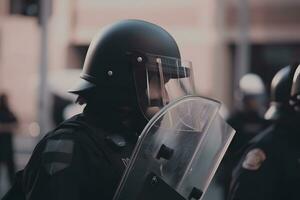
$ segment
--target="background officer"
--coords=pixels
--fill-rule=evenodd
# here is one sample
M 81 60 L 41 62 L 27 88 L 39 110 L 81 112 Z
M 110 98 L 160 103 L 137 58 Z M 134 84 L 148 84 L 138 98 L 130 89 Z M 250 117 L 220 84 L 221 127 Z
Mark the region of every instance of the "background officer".
M 271 86 L 271 104 L 265 116 L 268 120 L 273 120 L 274 124 L 252 140 L 250 146 L 234 171 L 230 189 L 229 200 L 275 200 L 280 199 L 291 200 L 300 199 L 299 189 L 300 181 L 300 165 L 299 161 L 300 155 L 299 141 L 300 137 L 300 133 L 298 128 L 299 120 L 300 119 L 297 113 L 289 103 L 291 96 L 290 94 L 295 67 L 288 66 L 280 70 L 273 78 Z
M 226 121 L 237 131 L 223 159 L 214 179 L 216 185 L 222 189 L 222 196 L 227 196 L 231 179 L 231 175 L 234 168 L 242 157 L 245 147 L 250 140 L 264 129 L 269 125 L 262 115 L 265 109 L 266 94 L 265 96 L 265 87 L 263 82 L 259 76 L 255 74 L 250 73 L 245 75 L 240 79 L 239 84 L 239 89 L 237 95 L 238 107 Z
M 249 73 L 242 77 L 239 83 L 239 91 L 238 95 L 241 103 L 241 106 L 228 118 L 228 122 L 237 132 L 230 146 L 228 153 L 236 153 L 255 136 L 260 132 L 267 126 L 267 122 L 264 118 L 263 115 L 265 108 L 266 99 L 265 88 L 264 83 L 258 75 Z
M 4 93 L 3 92 L 0 96 L 0 163 L 5 165 L 6 166 L 8 171 L 10 184 L 12 184 L 14 178 L 15 170 L 15 166 L 13 154 L 13 132 L 14 134 L 16 127 L 17 129 L 17 119 L 15 115 L 11 109 L 9 105 L 9 101 L 8 96 Z
M 4 199 L 58 200 L 73 199 L 71 200 L 102 199 L 108 200 L 112 198 L 125 168 L 128 163 L 131 153 L 140 133 L 150 118 L 162 107 L 174 98 L 184 94 L 193 93 L 192 70 L 186 66 L 182 66 L 179 49 L 175 41 L 170 34 L 159 26 L 141 20 L 124 20 L 108 27 L 94 38 L 90 45 L 85 61 L 79 85 L 71 92 L 78 95 L 78 103 L 82 104 L 87 103 L 84 112 L 64 122 L 44 137 L 36 147 L 28 164 L 18 175 L 16 183 Z M 176 88 L 174 84 L 178 84 L 176 89 L 182 88 L 182 92 L 172 94 L 171 88 Z M 184 78 L 184 82 L 177 80 L 172 82 L 171 79 Z M 168 83 L 170 90 L 164 86 Z

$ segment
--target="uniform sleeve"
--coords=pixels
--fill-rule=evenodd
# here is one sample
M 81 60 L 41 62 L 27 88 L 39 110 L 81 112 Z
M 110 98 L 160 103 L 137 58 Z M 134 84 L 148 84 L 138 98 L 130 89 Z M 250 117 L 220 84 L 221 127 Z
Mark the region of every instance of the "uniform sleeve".
M 278 164 L 278 161 L 274 155 L 270 154 L 270 152 L 258 147 L 254 147 L 249 150 L 243 157 L 233 173 L 232 182 L 228 200 L 277 200 L 276 190 L 279 189 L 278 186 L 280 182 L 279 173 L 280 175 L 280 164 Z
M 77 189 L 79 180 L 74 176 L 74 169 L 73 162 L 77 155 L 74 154 L 76 146 L 76 139 L 64 135 L 59 137 L 47 139 L 41 142 L 36 148 L 29 162 L 24 171 L 23 184 L 23 189 L 27 200 L 36 200 L 40 199 L 47 200 L 55 200 L 72 199 L 77 200 L 78 193 L 76 194 Z
M 86 136 L 78 137 L 79 134 L 62 134 L 62 136 L 49 138 L 41 143 L 37 148 L 33 154 L 30 162 L 25 170 L 24 182 L 23 182 L 26 199 L 31 200 L 67 200 L 65 199 L 80 200 L 92 199 L 103 200 L 112 199 L 112 195 L 113 195 L 120 177 L 115 174 L 109 162 L 105 159 L 98 146 L 91 142 Z

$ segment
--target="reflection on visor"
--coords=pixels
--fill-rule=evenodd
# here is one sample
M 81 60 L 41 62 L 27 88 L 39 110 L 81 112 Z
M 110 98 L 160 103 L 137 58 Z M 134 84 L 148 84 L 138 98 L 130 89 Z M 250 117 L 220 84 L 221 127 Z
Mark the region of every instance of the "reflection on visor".
M 235 131 L 219 116 L 220 103 L 216 101 L 196 96 L 189 96 L 182 98 L 167 105 L 158 113 L 152 118 L 143 131 L 133 153 L 129 164 L 124 174 L 114 197 L 114 200 L 160 199 L 162 196 L 165 199 L 175 199 L 173 193 L 179 194 L 177 199 L 200 199 L 201 195 L 205 193 L 229 144 L 233 137 Z M 160 184 L 163 181 L 167 187 L 163 188 L 162 192 L 157 192 L 157 188 L 162 188 Z M 199 191 L 198 195 L 194 196 L 194 191 Z M 149 179 L 149 174 L 153 176 Z M 149 191 L 147 194 L 143 191 Z M 166 188 L 172 190 L 164 190 Z
M 160 100 L 162 99 L 150 99 L 152 100 L 148 100 L 150 101 L 149 104 L 151 107 L 157 106 L 155 107 L 159 107 L 164 103 Z
M 190 61 L 186 61 L 176 58 L 150 54 L 145 54 L 141 55 L 136 55 L 136 59 L 132 59 L 137 62 L 133 62 L 134 75 L 138 97 L 139 104 L 145 116 L 149 119 L 152 116 L 147 116 L 147 110 L 151 107 L 156 107 L 161 108 L 173 101 L 184 96 L 195 94 L 193 75 L 192 65 Z

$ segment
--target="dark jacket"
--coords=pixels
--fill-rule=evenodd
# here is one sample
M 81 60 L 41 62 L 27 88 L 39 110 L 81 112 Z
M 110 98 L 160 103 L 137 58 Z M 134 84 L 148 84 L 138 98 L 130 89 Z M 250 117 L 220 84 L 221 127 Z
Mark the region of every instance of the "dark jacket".
M 135 141 L 124 137 L 121 129 L 112 126 L 110 130 L 101 127 L 109 127 L 105 120 L 99 122 L 84 114 L 80 114 L 64 122 L 44 137 L 35 148 L 30 160 L 25 169 L 17 174 L 17 179 L 14 186 L 2 200 L 15 200 L 19 199 L 34 200 L 85 200 L 100 199 L 107 200 L 112 199 L 126 165 L 132 151 Z
M 258 137 L 248 149 L 235 169 L 233 175 L 229 197 L 228 200 L 296 200 L 300 199 L 299 187 L 300 187 L 300 133 L 297 122 L 287 121 L 275 124 L 275 125 L 262 135 L 256 136 Z

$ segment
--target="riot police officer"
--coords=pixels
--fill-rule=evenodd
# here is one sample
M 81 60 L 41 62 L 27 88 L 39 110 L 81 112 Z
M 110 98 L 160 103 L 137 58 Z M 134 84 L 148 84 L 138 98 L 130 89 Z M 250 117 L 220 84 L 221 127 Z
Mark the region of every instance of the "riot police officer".
M 180 61 L 180 54 L 177 44 L 170 34 L 160 27 L 151 23 L 139 20 L 124 20 L 107 27 L 97 35 L 91 43 L 86 57 L 79 85 L 70 92 L 78 95 L 78 103 L 87 105 L 82 113 L 64 122 L 44 137 L 36 147 L 26 168 L 17 174 L 18 178 L 14 186 L 4 199 L 51 200 L 70 199 L 74 200 L 93 199 L 112 199 L 123 172 L 127 165 L 133 148 L 142 129 L 153 115 L 169 102 L 183 95 L 194 93 L 194 86 L 192 76 L 192 68 Z M 177 93 L 171 93 L 175 87 Z
M 242 105 L 228 118 L 228 122 L 237 132 L 230 146 L 230 153 L 235 153 L 241 149 L 247 142 L 265 128 L 266 128 L 267 124 L 263 117 L 263 113 L 265 105 L 265 89 L 264 84 L 260 77 L 255 74 L 251 73 L 244 75 L 241 79 L 239 83 L 239 91 L 238 95 Z
M 253 139 L 250 146 L 233 172 L 233 176 L 229 198 L 231 200 L 275 200 L 279 199 L 292 200 L 300 199 L 300 195 L 298 191 L 300 183 L 300 165 L 299 161 L 300 155 L 299 141 L 300 137 L 300 133 L 298 128 L 299 120 L 298 111 L 291 106 L 291 102 L 295 104 L 298 102 L 291 101 L 291 91 L 292 81 L 296 66 L 287 66 L 279 71 L 273 78 L 271 86 L 271 103 L 269 108 L 265 115 L 266 119 L 273 121 L 273 124 Z

